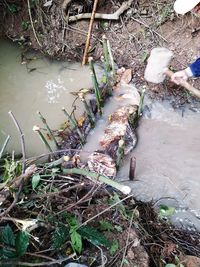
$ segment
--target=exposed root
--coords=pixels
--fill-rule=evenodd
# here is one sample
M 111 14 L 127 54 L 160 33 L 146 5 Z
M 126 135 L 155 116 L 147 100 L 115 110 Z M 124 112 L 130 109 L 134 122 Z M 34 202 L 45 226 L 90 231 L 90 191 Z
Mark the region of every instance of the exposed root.
M 95 19 L 110 20 L 119 20 L 121 14 L 123 14 L 131 5 L 133 1 L 134 0 L 130 0 L 128 1 L 123 3 L 119 9 L 115 12 L 112 14 L 106 14 L 96 13 L 95 15 Z M 83 13 L 85 14 L 80 14 L 72 16 L 71 15 L 68 19 L 69 22 L 74 22 L 78 20 L 86 19 L 90 19 L 92 15 L 92 13 Z

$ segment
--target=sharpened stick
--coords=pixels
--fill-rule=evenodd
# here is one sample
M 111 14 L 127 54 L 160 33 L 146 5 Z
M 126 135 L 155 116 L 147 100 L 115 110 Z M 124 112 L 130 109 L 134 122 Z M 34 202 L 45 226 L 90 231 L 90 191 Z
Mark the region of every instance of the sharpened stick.
M 97 7 L 98 1 L 99 0 L 94 0 L 94 3 L 91 17 L 89 27 L 86 43 L 84 53 L 82 64 L 83 65 L 85 65 L 87 63 L 88 59 L 88 52 L 90 44 L 91 32 L 92 32 L 93 24 L 94 20 Z

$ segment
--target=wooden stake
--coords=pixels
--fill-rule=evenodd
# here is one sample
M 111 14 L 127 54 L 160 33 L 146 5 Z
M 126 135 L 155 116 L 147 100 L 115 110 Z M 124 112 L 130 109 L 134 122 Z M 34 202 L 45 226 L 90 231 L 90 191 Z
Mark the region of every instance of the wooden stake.
M 94 20 L 97 6 L 98 2 L 98 0 L 94 0 L 93 10 L 92 11 L 92 15 L 90 21 L 87 37 L 86 42 L 84 53 L 82 64 L 83 65 L 85 65 L 87 63 L 88 59 L 88 52 L 90 44 L 90 40 L 92 31 L 93 25 Z
M 133 181 L 135 177 L 136 162 L 136 158 L 134 157 L 133 156 L 130 160 L 129 176 L 129 180 Z

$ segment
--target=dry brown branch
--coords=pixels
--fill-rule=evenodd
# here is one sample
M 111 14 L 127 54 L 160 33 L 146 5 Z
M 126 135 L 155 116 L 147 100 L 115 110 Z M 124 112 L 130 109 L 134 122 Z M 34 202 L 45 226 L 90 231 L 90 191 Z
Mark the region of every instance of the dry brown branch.
M 109 210 L 110 210 L 114 207 L 126 200 L 134 196 L 132 195 L 134 194 L 131 194 L 122 199 L 116 202 L 110 206 L 94 216 L 90 218 L 86 221 L 82 223 L 79 227 L 79 228 L 84 225 L 86 225 L 91 221 L 98 217 Z
M 31 9 L 29 0 L 27 0 L 28 10 L 30 20 L 33 32 L 36 40 L 40 47 L 42 47 L 42 46 L 37 36 L 37 34 L 35 30 L 33 21 L 31 13 Z
M 93 24 L 95 16 L 96 8 L 97 8 L 98 0 L 94 0 L 94 3 L 91 17 L 88 31 L 86 42 L 84 53 L 82 64 L 83 65 L 85 65 L 87 63 L 88 59 L 88 53 L 90 44 L 90 40 L 92 31 Z
M 121 262 L 120 267 L 123 267 L 124 265 L 124 261 L 127 251 L 127 250 L 129 243 L 131 229 L 133 222 L 134 217 L 136 209 L 137 208 L 135 208 L 132 213 L 132 214 L 128 230 L 128 233 L 125 247 L 123 255 Z
M 13 111 L 9 111 L 8 113 L 12 119 L 16 127 L 18 132 L 19 132 L 21 144 L 22 156 L 23 157 L 22 160 L 23 158 L 22 165 L 22 173 L 26 172 L 25 171 L 26 164 L 25 163 L 26 157 L 25 144 L 24 133 L 23 133 L 17 120 L 12 112 Z
M 109 20 L 118 20 L 121 14 L 128 9 L 131 5 L 133 1 L 134 0 L 129 0 L 126 2 L 124 2 L 118 10 L 112 14 L 106 14 L 96 13 L 94 18 L 96 19 Z M 83 13 L 85 14 L 80 14 L 72 16 L 71 15 L 68 19 L 69 22 L 73 22 L 79 20 L 86 19 L 90 19 L 92 17 L 92 13 Z

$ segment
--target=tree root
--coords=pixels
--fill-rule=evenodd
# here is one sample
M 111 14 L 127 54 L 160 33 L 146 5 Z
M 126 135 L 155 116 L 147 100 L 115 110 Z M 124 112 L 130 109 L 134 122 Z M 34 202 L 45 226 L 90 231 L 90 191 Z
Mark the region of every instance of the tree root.
M 129 0 L 125 2 L 124 2 L 118 10 L 112 14 L 106 14 L 96 13 L 95 15 L 95 19 L 110 20 L 118 20 L 121 14 L 128 9 L 131 5 L 133 1 L 134 0 Z M 90 19 L 92 15 L 92 13 L 88 13 L 80 14 L 68 17 L 67 19 L 66 15 L 66 11 L 68 4 L 72 1 L 70 0 L 64 0 L 63 5 L 62 3 L 62 8 L 64 15 L 64 19 L 68 21 L 66 22 L 74 22 L 78 20 L 86 19 Z

